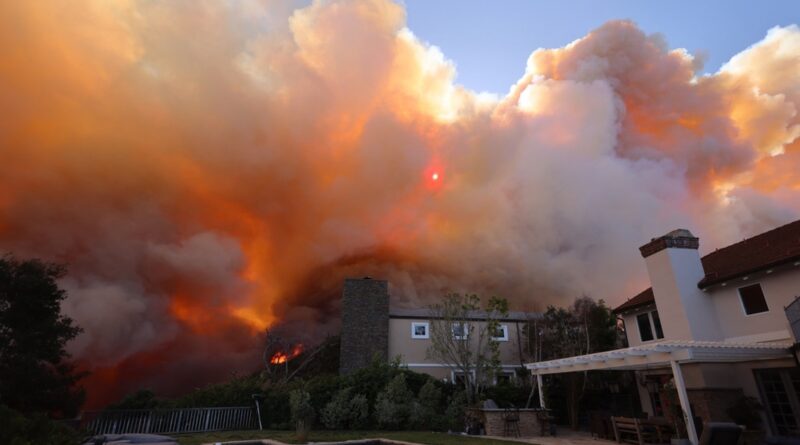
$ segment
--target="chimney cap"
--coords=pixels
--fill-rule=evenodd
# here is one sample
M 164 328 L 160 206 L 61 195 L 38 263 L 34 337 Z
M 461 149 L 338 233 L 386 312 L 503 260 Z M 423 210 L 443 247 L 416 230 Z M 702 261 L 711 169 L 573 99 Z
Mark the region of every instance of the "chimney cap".
M 692 234 L 688 229 L 676 229 L 663 236 L 657 238 L 653 238 L 650 242 L 640 247 L 640 252 L 643 257 L 646 258 L 662 250 L 669 248 L 699 249 L 699 239 Z

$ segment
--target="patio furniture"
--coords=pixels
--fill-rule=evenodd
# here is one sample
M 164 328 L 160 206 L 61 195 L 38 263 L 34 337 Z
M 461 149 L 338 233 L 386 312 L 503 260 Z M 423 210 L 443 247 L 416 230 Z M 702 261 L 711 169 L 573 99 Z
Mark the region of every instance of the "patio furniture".
M 711 422 L 705 424 L 700 440 L 700 445 L 720 445 L 737 444 L 744 428 L 734 423 Z
M 628 443 L 642 445 L 645 443 L 642 433 L 642 429 L 640 423 L 640 419 L 623 417 L 612 417 L 612 423 L 615 439 L 619 443 Z
M 519 410 L 515 409 L 508 409 L 503 413 L 504 429 L 504 436 L 511 436 L 513 433 L 515 437 L 520 437 L 520 432 L 519 425 L 520 417 Z
M 669 443 L 672 435 L 672 429 L 670 425 L 662 419 L 657 418 L 651 419 L 643 419 L 623 417 L 611 417 L 615 440 L 619 443 L 627 443 L 640 445 L 649 444 L 662 444 Z

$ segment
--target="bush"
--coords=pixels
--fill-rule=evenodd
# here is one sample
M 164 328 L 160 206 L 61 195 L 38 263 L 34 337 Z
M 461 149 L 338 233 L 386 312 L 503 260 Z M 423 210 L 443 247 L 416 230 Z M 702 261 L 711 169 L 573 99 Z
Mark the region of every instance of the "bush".
M 310 396 L 308 392 L 302 389 L 298 389 L 290 392 L 290 407 L 292 420 L 296 427 L 297 436 L 299 440 L 304 441 L 309 431 L 315 416 L 315 412 L 313 407 L 310 402 Z
M 80 436 L 76 431 L 61 423 L 52 420 L 43 414 L 33 414 L 27 417 L 22 414 L 3 405 L 0 405 L 0 443 L 7 445 L 71 445 L 80 442 Z
M 349 427 L 352 429 L 363 429 L 368 427 L 370 423 L 369 410 L 369 402 L 366 396 L 362 394 L 356 394 L 350 402 L 350 409 L 351 415 Z
M 467 404 L 467 398 L 463 391 L 460 391 L 453 394 L 450 399 L 447 407 L 445 413 L 447 428 L 452 431 L 465 431 L 465 411 Z
M 349 409 L 351 388 L 347 388 L 338 392 L 334 398 L 323 408 L 321 415 L 323 424 L 330 429 L 341 429 L 346 427 L 349 421 L 350 415 Z
M 126 396 L 118 402 L 107 406 L 106 409 L 154 409 L 160 407 L 161 403 L 152 391 L 142 389 L 130 394 Z
M 413 394 L 408 390 L 405 374 L 398 374 L 377 397 L 375 407 L 375 416 L 379 426 L 388 429 L 396 429 L 404 427 L 407 423 L 412 409 Z
M 420 389 L 411 414 L 410 423 L 414 428 L 435 429 L 439 429 L 442 423 L 441 409 L 442 391 L 435 385 L 433 380 L 429 379 Z

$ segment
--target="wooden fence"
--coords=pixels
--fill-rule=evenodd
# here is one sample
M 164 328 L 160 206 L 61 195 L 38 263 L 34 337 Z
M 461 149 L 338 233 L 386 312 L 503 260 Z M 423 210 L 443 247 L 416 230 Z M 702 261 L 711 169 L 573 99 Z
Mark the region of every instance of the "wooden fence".
M 215 431 L 257 429 L 258 425 L 257 415 L 253 407 L 221 407 L 219 408 L 196 408 L 149 410 L 112 410 L 85 412 L 83 417 L 87 429 L 95 434 L 169 433 L 185 433 Z

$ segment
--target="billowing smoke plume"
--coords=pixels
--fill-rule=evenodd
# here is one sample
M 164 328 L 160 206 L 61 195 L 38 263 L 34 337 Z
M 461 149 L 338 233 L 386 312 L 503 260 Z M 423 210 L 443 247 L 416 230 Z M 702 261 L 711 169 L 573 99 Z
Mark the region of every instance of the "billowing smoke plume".
M 0 16 L 0 250 L 69 263 L 67 312 L 86 330 L 71 346 L 73 355 L 95 371 L 88 383 L 95 403 L 143 385 L 170 392 L 258 367 L 258 331 L 278 321 L 312 335 L 335 330 L 342 277 L 370 275 L 390 279 L 395 305 L 423 305 L 447 290 L 504 295 L 519 309 L 537 309 L 584 293 L 616 303 L 644 287 L 646 274 L 636 247 L 678 226 L 696 231 L 706 251 L 795 219 L 800 209 L 800 28 L 772 28 L 763 41 L 737 55 L 715 75 L 701 76 L 702 61 L 625 21 L 611 22 L 563 48 L 533 51 L 525 74 L 502 98 L 473 92 L 454 83 L 455 68 L 438 49 L 420 41 L 406 28 L 403 7 L 386 0 L 318 1 L 296 10 L 291 1 L 236 2 L 192 1 L 155 2 L 87 0 L 64 2 L 2 2 Z

